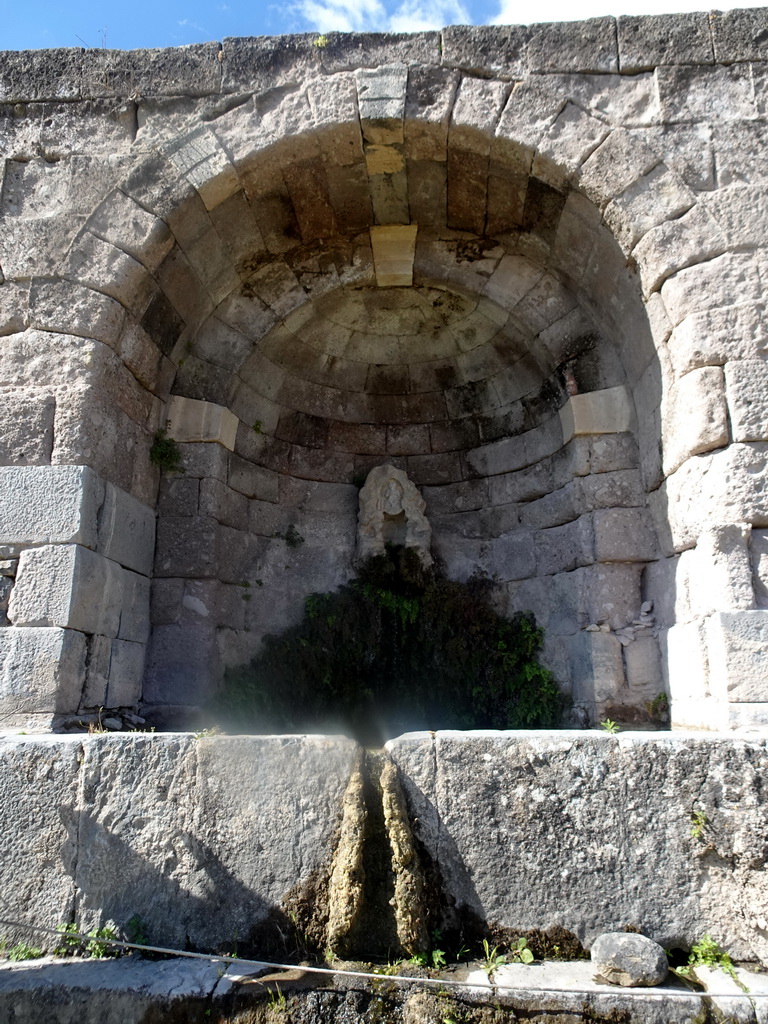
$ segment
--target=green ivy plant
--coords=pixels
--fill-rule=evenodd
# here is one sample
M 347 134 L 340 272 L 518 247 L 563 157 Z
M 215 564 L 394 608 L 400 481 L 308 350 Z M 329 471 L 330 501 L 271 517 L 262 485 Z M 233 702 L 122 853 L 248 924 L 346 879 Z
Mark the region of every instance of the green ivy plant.
M 335 592 L 307 597 L 303 620 L 283 634 L 266 638 L 260 654 L 250 666 L 227 674 L 223 689 L 210 710 L 224 728 L 255 731 L 323 731 L 343 729 L 366 745 L 378 745 L 390 737 L 412 729 L 545 728 L 558 724 L 563 702 L 551 673 L 536 661 L 543 637 L 531 615 L 519 614 L 507 620 L 491 607 L 492 581 L 478 577 L 461 584 L 434 570 L 425 570 L 414 551 L 396 548 L 363 564 L 359 576 Z

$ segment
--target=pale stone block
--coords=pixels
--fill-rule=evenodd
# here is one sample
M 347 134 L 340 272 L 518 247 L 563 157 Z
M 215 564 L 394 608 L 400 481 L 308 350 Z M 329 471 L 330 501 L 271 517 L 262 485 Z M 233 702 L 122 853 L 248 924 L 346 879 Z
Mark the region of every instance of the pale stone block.
M 613 633 L 581 631 L 573 637 L 570 645 L 571 657 L 572 694 L 575 701 L 593 702 L 598 705 L 598 715 L 600 714 L 599 705 L 615 701 L 620 702 L 625 683 L 624 669 L 621 643 Z
M 151 574 L 154 557 L 155 537 L 155 514 L 153 510 L 120 488 L 110 483 L 106 484 L 104 502 L 99 514 L 99 530 L 96 550 L 104 556 L 146 576 Z
M 707 529 L 700 535 L 695 550 L 686 552 L 680 557 L 686 571 L 686 585 L 693 614 L 702 617 L 719 610 L 747 610 L 756 607 L 749 548 L 751 528 L 743 523 Z
M 614 508 L 596 510 L 592 515 L 594 535 L 594 550 L 596 562 L 638 562 L 651 561 L 658 556 L 658 547 L 648 510 L 640 508 Z
M 17 626 L 58 626 L 113 637 L 118 633 L 123 596 L 123 571 L 117 564 L 79 545 L 47 545 L 22 551 L 15 585 L 9 604 L 8 618 Z
M 681 270 L 663 283 L 661 294 L 672 324 L 677 325 L 687 316 L 699 311 L 727 307 L 762 298 L 763 290 L 754 257 L 750 254 L 738 253 L 726 253 Z
M 732 444 L 722 451 L 690 459 L 668 478 L 665 485 L 655 494 L 658 507 L 655 513 L 658 528 L 668 527 L 670 541 L 676 550 L 692 546 L 701 531 L 719 523 L 751 523 L 757 526 L 768 526 L 768 446 L 764 443 Z
M 656 637 L 638 637 L 626 646 L 623 651 L 627 686 L 629 687 L 632 703 L 640 704 L 653 699 L 664 690 L 664 685 L 659 644 Z
M 740 361 L 728 362 L 725 367 L 725 384 L 734 441 L 757 441 L 768 440 L 768 363 L 762 359 L 747 359 Z
M 387 225 L 370 227 L 370 233 L 376 278 L 378 287 L 411 286 L 413 279 L 413 267 L 415 255 L 416 238 L 418 225 Z
M 233 452 L 239 420 L 225 407 L 204 401 L 176 396 L 172 396 L 168 411 L 168 434 L 174 439 L 181 442 L 197 442 L 210 441 L 217 442 Z
M 717 701 L 711 698 L 701 699 L 676 698 L 670 701 L 670 721 L 672 729 L 689 730 L 702 730 L 721 731 L 727 727 L 731 719 L 730 708 L 738 708 L 740 705 L 730 705 L 722 701 Z M 751 705 L 742 705 L 745 709 Z
M 725 398 L 725 382 L 722 367 L 704 367 L 692 371 L 678 380 L 669 391 L 662 404 L 663 469 L 666 475 L 673 473 L 684 461 L 692 456 L 726 446 L 729 440 L 728 415 Z
M 230 162 L 227 154 L 212 131 L 205 125 L 199 125 L 187 133 L 176 135 L 163 146 L 164 152 L 178 169 L 197 190 L 207 210 L 211 210 L 237 190 L 240 183 L 235 169 Z
M 678 624 L 660 632 L 659 638 L 666 675 L 666 689 L 670 696 L 672 708 L 672 722 L 676 721 L 676 701 L 703 701 L 710 696 L 710 680 L 705 624 L 701 619 L 691 623 Z
M 119 190 L 115 190 L 100 205 L 89 218 L 88 227 L 95 234 L 124 250 L 145 266 L 150 272 L 154 272 L 173 246 L 174 240 L 166 223 L 152 214 Z
M 112 641 L 109 679 L 106 696 L 106 706 L 110 708 L 123 707 L 136 707 L 141 698 L 146 650 L 145 644 L 119 639 Z
M 360 69 L 355 72 L 359 113 L 364 137 L 367 142 L 384 145 L 404 142 L 403 124 L 408 76 L 408 68 L 402 65 L 393 64 L 371 69 Z
M 0 467 L 0 542 L 18 544 L 78 543 L 94 549 L 97 544 L 97 521 L 99 509 L 104 499 L 105 484 L 90 468 L 67 464 L 66 466 Z
M 752 529 L 750 543 L 750 554 L 753 577 L 753 582 L 756 601 L 759 608 L 768 608 L 768 531 Z
M 575 436 L 590 434 L 621 433 L 629 430 L 632 420 L 632 408 L 626 390 L 623 385 L 603 390 L 572 396 L 560 410 L 560 420 L 562 425 L 563 443 L 567 443 Z
M 712 309 L 690 315 L 680 322 L 670 336 L 668 348 L 676 374 L 681 375 L 693 369 L 707 365 L 722 365 L 731 360 L 754 360 L 768 355 L 768 333 L 766 329 L 765 312 L 762 302 L 748 302 L 741 305 Z
M 85 673 L 86 639 L 82 633 L 72 630 L 56 628 L 23 628 L 7 627 L 0 629 L 0 719 L 10 724 L 20 715 L 55 712 L 70 713 L 77 710 Z
M 146 644 L 149 636 L 150 624 L 149 612 L 150 608 L 150 581 L 147 577 L 124 569 L 123 574 L 123 595 L 118 634 L 118 638 L 133 641 L 137 643 Z
M 99 709 L 107 706 L 107 690 L 109 675 L 112 645 L 112 638 L 96 635 L 92 635 L 86 639 L 87 648 L 86 673 L 80 705 L 82 709 Z
M 707 644 L 711 681 L 714 694 L 732 702 L 759 703 L 768 701 L 768 610 L 759 609 L 739 612 L 717 612 L 707 620 Z
M 503 257 L 485 285 L 484 294 L 505 310 L 511 310 L 537 284 L 545 271 L 523 256 L 506 254 Z

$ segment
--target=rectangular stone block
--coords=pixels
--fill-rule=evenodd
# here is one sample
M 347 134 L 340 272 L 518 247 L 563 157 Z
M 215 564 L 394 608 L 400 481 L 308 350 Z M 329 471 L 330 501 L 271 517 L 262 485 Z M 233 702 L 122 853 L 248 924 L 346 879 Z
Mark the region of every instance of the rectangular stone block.
M 690 623 L 674 625 L 667 630 L 662 630 L 659 637 L 666 677 L 666 689 L 670 696 L 672 712 L 672 723 L 676 721 L 675 705 L 677 701 L 703 701 L 710 696 L 710 674 L 707 649 L 708 645 L 704 621 L 699 620 Z
M 22 544 L 77 543 L 95 549 L 97 542 L 97 515 L 104 498 L 104 482 L 88 467 L 68 465 L 63 466 L 15 467 L 0 467 L 0 543 Z
M 725 367 L 725 384 L 732 431 L 734 441 L 768 441 L 768 363 L 762 359 L 747 359 L 740 361 L 729 361 Z
M 11 626 L 0 629 L 0 714 L 6 727 L 22 725 L 27 721 L 27 716 L 49 716 L 45 725 L 50 727 L 50 716 L 54 713 L 74 713 L 78 708 L 85 675 L 86 639 L 84 634 L 73 630 L 57 628 L 19 628 Z
M 624 647 L 623 653 L 625 664 L 626 683 L 629 689 L 629 702 L 641 707 L 647 701 L 651 701 L 660 693 L 664 692 L 664 683 L 658 639 L 653 636 L 640 636 Z
M 377 284 L 379 287 L 410 286 L 413 280 L 413 268 L 415 252 L 417 225 L 387 225 L 370 227 L 370 233 Z
M 266 501 L 278 502 L 278 474 L 232 454 L 229 459 L 228 482 L 230 487 L 248 497 Z
M 79 709 L 90 710 L 96 710 L 107 707 L 107 694 L 112 646 L 112 638 L 95 635 L 86 638 L 87 653 L 86 657 L 85 680 Z
M 216 575 L 218 566 L 218 522 L 210 517 L 195 516 L 191 517 L 163 517 L 158 522 L 157 540 L 154 572 L 157 577 L 196 577 L 208 578 Z
M 33 919 L 40 926 L 53 929 L 74 913 L 75 881 L 77 856 L 76 839 L 78 824 L 77 796 L 79 781 L 79 737 L 45 736 L 4 736 L 0 738 L 0 795 L 3 874 L 2 892 L 4 917 L 21 922 Z M 16 941 L 37 944 L 28 931 L 13 929 L 5 924 L 4 933 L 11 945 Z
M 621 562 L 650 561 L 658 556 L 658 548 L 650 517 L 646 509 L 638 508 L 612 508 L 595 510 L 592 515 L 594 532 L 594 543 L 595 559 L 600 562 Z
M 762 302 L 747 302 L 736 306 L 712 309 L 689 315 L 679 323 L 669 338 L 668 348 L 676 374 L 681 375 L 693 369 L 709 365 L 722 365 L 731 360 L 751 360 L 765 357 L 768 352 L 768 333 L 765 322 L 765 312 Z
M 592 705 L 596 717 L 601 717 L 605 704 L 625 704 L 624 694 L 625 682 L 621 643 L 615 635 L 609 632 L 591 632 L 582 630 L 573 637 L 570 644 L 571 657 L 570 661 L 573 702 Z
M 560 411 L 560 418 L 563 434 L 563 443 L 567 443 L 575 436 L 590 434 L 621 433 L 629 430 L 631 423 L 631 406 L 625 388 L 621 386 L 572 396 Z
M 707 646 L 711 685 L 713 696 L 733 702 L 759 703 L 768 701 L 768 611 L 761 609 L 739 612 L 717 612 L 707 620 Z
M 239 421 L 228 409 L 214 403 L 178 396 L 172 396 L 168 411 L 168 432 L 170 437 L 179 442 L 218 442 L 230 451 L 234 450 L 235 440 Z
M 529 72 L 540 73 L 595 72 L 603 74 L 617 72 L 619 67 L 615 19 L 606 17 L 599 17 L 577 22 L 541 24 L 531 25 L 527 59 Z
M 106 483 L 104 502 L 99 514 L 99 527 L 97 551 L 104 556 L 146 576 L 150 575 L 154 558 L 155 536 L 155 515 L 154 510 L 115 485 Z
M 729 439 L 728 412 L 726 405 L 724 375 L 721 367 L 704 367 L 685 374 L 668 391 L 662 404 L 663 466 L 665 475 L 673 473 L 684 461 L 692 456 L 727 446 Z
M 52 395 L 24 389 L 17 392 L 4 393 L 4 420 L 0 436 L 0 465 L 44 465 L 50 462 L 53 443 L 53 427 L 55 400 Z
M 594 546 L 595 542 L 591 516 L 583 516 L 576 521 L 536 533 L 534 538 L 537 570 L 539 575 L 549 575 L 569 571 L 578 567 L 591 564 L 594 560 Z
M 144 644 L 148 641 L 150 625 L 150 581 L 147 577 L 124 569 L 122 588 L 123 594 L 118 633 L 118 638 Z
M 57 626 L 113 637 L 117 636 L 123 599 L 123 572 L 119 565 L 79 545 L 47 545 L 22 551 L 15 586 L 9 603 L 8 618 L 16 626 Z
M 676 325 L 691 314 L 700 311 L 737 305 L 762 298 L 762 288 L 758 268 L 753 255 L 748 253 L 725 253 L 692 266 L 682 269 L 663 283 L 661 294 L 672 324 Z
M 146 651 L 146 644 L 119 639 L 112 640 L 109 679 L 106 695 L 106 706 L 110 708 L 128 707 L 135 708 L 141 699 Z
M 712 43 L 708 16 L 704 13 L 688 13 L 650 16 L 622 16 L 617 19 L 618 29 L 619 63 L 623 74 L 630 74 L 664 65 L 707 64 L 713 63 Z
M 710 122 L 714 121 L 751 119 L 757 116 L 749 66 L 736 64 L 727 67 L 675 66 L 657 68 L 656 73 L 661 104 L 663 122 L 667 123 L 699 121 Z

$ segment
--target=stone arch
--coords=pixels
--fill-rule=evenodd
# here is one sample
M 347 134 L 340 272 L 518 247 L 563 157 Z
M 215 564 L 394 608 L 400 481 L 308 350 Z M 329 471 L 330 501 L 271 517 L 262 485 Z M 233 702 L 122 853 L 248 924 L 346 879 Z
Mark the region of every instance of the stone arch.
M 611 589 L 609 566 L 632 565 L 617 610 L 605 614 L 606 589 L 560 595 L 570 630 L 547 653 L 562 678 L 573 678 L 577 660 L 587 689 L 606 659 L 617 691 L 629 662 L 615 633 L 640 611 L 640 569 L 657 555 L 645 497 L 651 493 L 657 524 L 668 530 L 662 480 L 694 455 L 728 443 L 708 407 L 698 432 L 662 431 L 661 418 L 680 404 L 665 345 L 670 328 L 658 291 L 677 274 L 726 250 L 712 215 L 651 147 L 600 113 L 583 93 L 596 83 L 525 81 L 517 85 L 441 67 L 392 65 L 310 79 L 227 105 L 207 122 L 182 110 L 147 115 L 144 129 L 154 148 L 90 215 L 54 277 L 33 284 L 31 326 L 103 342 L 72 415 L 71 451 L 60 451 L 61 462 L 83 458 L 108 481 L 152 507 L 157 480 L 147 458 L 153 434 L 167 420 L 201 466 L 160 495 L 159 589 L 177 592 L 158 604 L 155 637 L 173 631 L 198 665 L 201 651 L 191 647 L 181 621 L 188 612 L 208 619 L 223 545 L 222 530 L 238 531 L 244 500 L 262 503 L 261 549 L 287 536 L 280 493 L 305 481 L 303 503 L 351 502 L 354 475 L 372 459 L 422 460 L 420 481 L 439 516 L 453 516 L 453 568 L 482 562 L 492 571 L 500 557 L 482 524 L 502 507 L 525 505 L 529 529 L 561 531 L 569 551 L 580 543 L 567 532 L 588 527 L 586 565 L 563 563 L 558 570 L 505 579 L 509 607 L 525 601 L 552 612 L 540 577 L 567 576 L 571 585 L 587 567 Z M 484 322 L 500 327 L 481 346 L 458 342 L 440 357 L 454 361 L 464 375 L 419 391 L 409 368 L 405 391 L 396 391 L 399 363 L 370 357 L 362 370 L 299 337 L 318 330 L 335 293 L 384 294 L 375 259 L 375 229 L 395 228 L 397 273 L 412 274 L 416 295 L 449 298 L 457 307 L 482 297 Z M 598 487 L 610 473 L 629 474 L 615 547 L 596 559 L 594 523 L 604 517 Z M 199 519 L 187 539 L 206 537 L 203 571 L 163 576 L 163 548 L 184 537 L 182 519 Z M 239 378 L 244 365 L 266 386 L 265 348 L 279 361 L 301 366 L 293 396 L 283 404 Z M 199 697 L 181 663 L 178 688 L 167 686 L 168 663 L 150 669 L 149 699 L 172 704 Z M 592 505 L 546 511 L 552 495 L 594 475 Z M 534 482 L 534 442 L 548 448 L 543 460 L 575 460 L 547 490 Z M 380 439 L 329 449 L 327 437 L 358 426 L 378 427 Z M 602 461 L 605 473 L 582 472 L 591 432 L 616 453 Z M 237 566 L 225 580 L 227 616 L 238 618 L 243 605 Z M 328 569 L 304 566 L 295 570 L 304 587 L 332 584 Z M 209 515 L 182 516 L 193 481 Z M 468 435 L 432 447 L 438 424 L 457 427 Z M 357 394 L 358 421 L 328 414 L 333 400 L 349 411 Z M 115 447 L 131 437 L 134 455 L 115 461 Z M 530 478 L 515 500 L 490 499 Z M 363 380 L 358 390 L 331 386 L 356 374 Z M 247 657 L 250 642 L 231 636 L 237 657 Z M 496 537 L 510 560 L 509 522 Z M 607 706 L 593 691 L 579 697 L 592 708 Z M 446 412 L 425 416 L 427 394 Z M 431 444 L 403 439 L 406 426 Z M 417 227 L 412 261 L 408 225 Z M 529 390 L 510 394 L 526 374 Z M 660 669 L 652 667 L 653 687 L 661 687 Z M 242 489 L 229 487 L 233 465 Z M 282 509 L 271 521 L 264 504 Z M 540 471 L 554 481 L 554 463 Z

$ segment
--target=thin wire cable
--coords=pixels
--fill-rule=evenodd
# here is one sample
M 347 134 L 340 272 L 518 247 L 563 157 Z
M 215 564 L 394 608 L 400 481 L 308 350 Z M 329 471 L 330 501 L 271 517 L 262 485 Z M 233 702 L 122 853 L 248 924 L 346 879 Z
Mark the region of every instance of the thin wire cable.
M 477 994 L 498 991 L 523 994 L 528 997 L 537 993 L 561 995 L 581 995 L 598 996 L 606 994 L 631 996 L 637 998 L 723 998 L 768 999 L 768 993 L 731 992 L 723 993 L 675 990 L 651 991 L 646 989 L 641 992 L 626 988 L 618 988 L 609 992 L 592 989 L 585 989 L 545 987 L 525 988 L 519 985 L 513 986 L 491 982 L 488 989 L 481 985 L 444 978 L 424 978 L 331 968 L 325 968 L 192 952 L 163 947 L 127 942 L 121 940 L 96 938 L 92 935 L 70 931 L 66 932 L 47 927 L 0 919 L 0 925 L 54 935 L 61 939 L 77 939 L 87 943 L 95 941 L 101 944 L 126 949 L 227 964 L 231 966 L 249 966 L 284 971 L 298 971 L 325 976 L 335 976 L 418 985 L 467 990 Z

